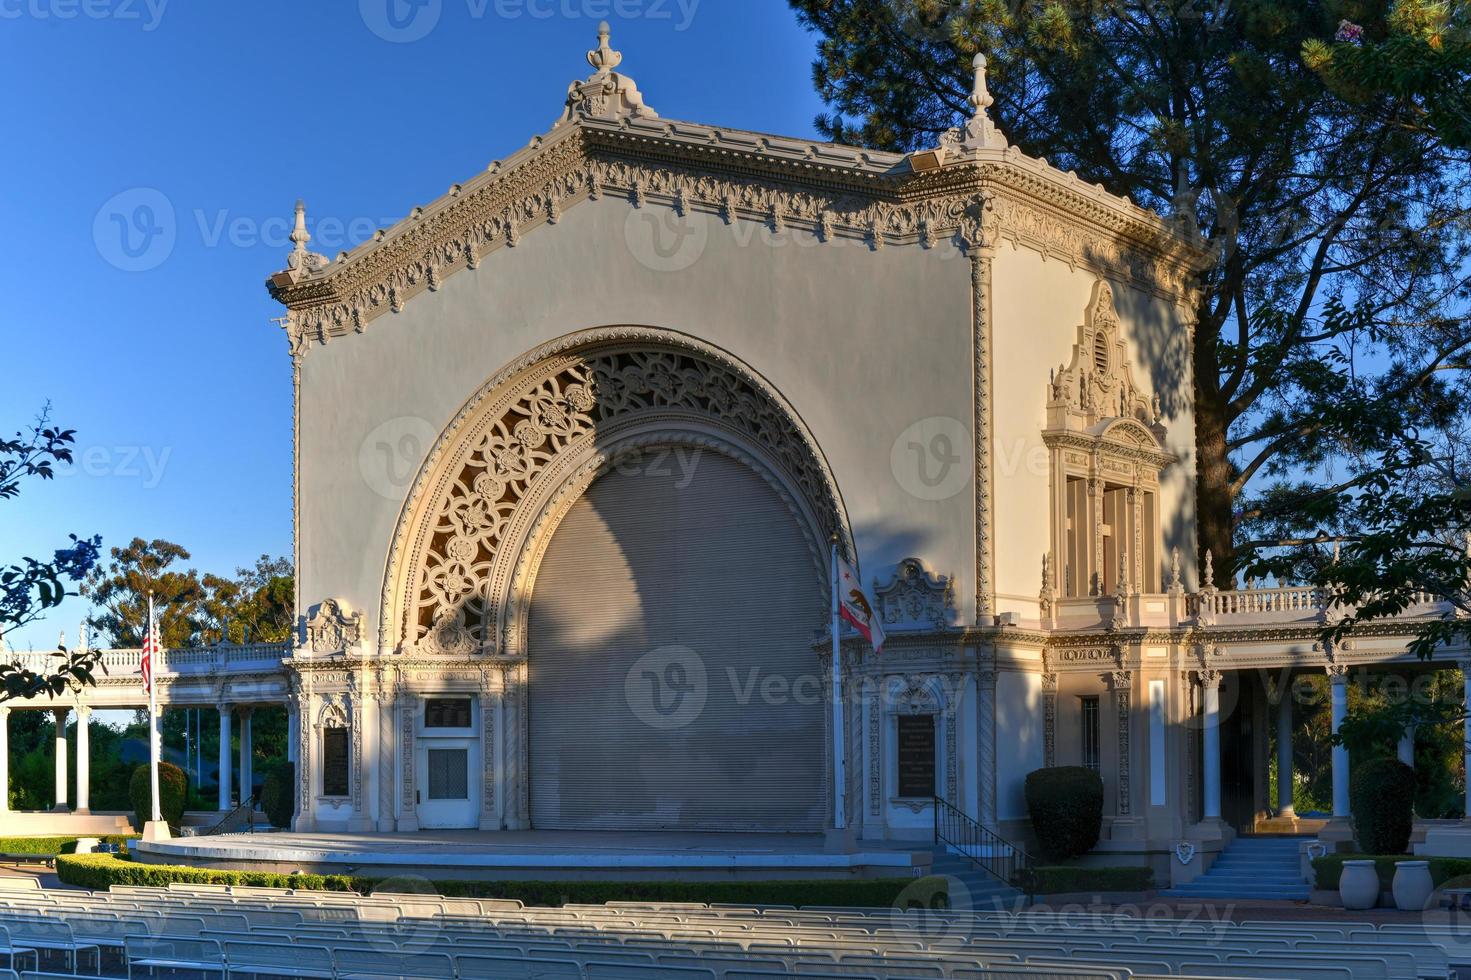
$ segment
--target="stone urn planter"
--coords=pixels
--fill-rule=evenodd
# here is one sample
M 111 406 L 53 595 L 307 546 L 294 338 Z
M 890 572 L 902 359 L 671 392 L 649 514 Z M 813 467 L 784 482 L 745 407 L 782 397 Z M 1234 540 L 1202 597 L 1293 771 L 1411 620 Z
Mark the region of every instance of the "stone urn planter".
M 1364 910 L 1374 908 L 1377 904 L 1380 892 L 1380 884 L 1374 860 L 1350 860 L 1343 863 L 1339 887 L 1340 898 L 1344 908 L 1354 910 Z
M 1396 861 L 1396 872 L 1393 879 L 1392 890 L 1397 908 L 1403 911 L 1424 911 L 1428 904 L 1434 888 L 1429 870 L 1428 861 Z

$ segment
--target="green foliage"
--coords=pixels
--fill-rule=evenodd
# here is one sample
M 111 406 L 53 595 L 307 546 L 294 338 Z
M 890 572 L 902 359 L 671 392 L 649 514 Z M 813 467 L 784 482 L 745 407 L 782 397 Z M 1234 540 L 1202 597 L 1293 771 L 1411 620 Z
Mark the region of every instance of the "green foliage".
M 1103 806 L 1103 784 L 1099 774 L 1085 767 L 1052 767 L 1032 771 L 1025 779 L 1025 795 L 1034 833 L 1044 854 L 1054 860 L 1076 857 L 1093 849 L 1099 840 Z
M 429 883 L 436 893 L 448 897 L 517 899 L 530 906 L 557 907 L 567 904 L 599 904 L 612 901 L 716 902 L 773 905 L 833 905 L 889 907 L 911 881 L 900 879 L 822 881 L 616 882 L 578 881 L 554 882 L 522 881 L 438 881 Z M 108 855 L 74 855 L 57 858 L 57 875 L 64 884 L 102 891 L 114 885 L 162 886 L 172 882 L 290 888 L 368 893 L 394 880 L 357 876 L 230 871 L 138 863 Z
M 1093 867 L 1077 865 L 1043 866 L 1034 868 L 1037 894 L 1126 892 L 1138 892 L 1153 888 L 1153 872 L 1145 866 L 1123 866 Z
M 57 836 L 53 837 L 0 837 L 0 853 L 36 855 L 71 854 L 75 852 L 78 838 L 74 836 Z M 137 839 L 136 835 L 105 835 L 98 838 L 102 843 L 125 845 Z
M 1381 883 L 1381 890 L 1390 891 L 1396 870 L 1396 861 L 1421 860 L 1403 855 L 1377 855 L 1338 853 L 1312 860 L 1318 889 L 1334 890 L 1338 888 L 1344 862 L 1352 860 L 1373 860 Z M 1432 882 L 1437 887 L 1454 880 L 1471 876 L 1471 859 L 1460 858 L 1426 857 Z
M 1413 826 L 1412 806 L 1416 779 L 1412 769 L 1396 759 L 1381 758 L 1367 761 L 1355 767 L 1351 777 L 1350 796 L 1356 835 L 1360 848 L 1368 853 L 1379 855 L 1407 853 Z
M 182 821 L 188 789 L 188 776 L 182 769 L 170 763 L 160 761 L 158 768 L 159 777 L 160 813 L 173 832 L 177 833 Z M 140 829 L 151 819 L 152 801 L 150 769 L 146 763 L 135 767 L 129 783 L 129 790 L 133 806 L 135 824 Z
M 295 809 L 295 766 L 291 761 L 284 761 L 270 768 L 265 777 L 261 794 L 261 805 L 272 826 L 283 829 L 289 828 Z

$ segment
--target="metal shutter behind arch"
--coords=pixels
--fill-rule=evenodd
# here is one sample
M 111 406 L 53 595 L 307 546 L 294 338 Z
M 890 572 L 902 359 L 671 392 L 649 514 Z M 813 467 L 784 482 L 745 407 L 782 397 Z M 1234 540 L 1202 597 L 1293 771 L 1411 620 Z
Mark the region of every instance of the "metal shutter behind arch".
M 820 830 L 824 825 L 824 709 L 811 642 L 825 606 L 807 540 L 782 498 L 755 472 L 722 453 L 688 450 L 648 453 L 601 476 L 571 509 L 551 540 L 534 583 L 529 631 L 531 815 L 533 826 L 547 829 Z M 651 709 L 646 697 L 631 703 L 625 681 L 647 653 L 672 647 L 693 649 L 705 671 L 705 706 L 689 723 L 663 730 L 643 721 Z M 635 674 L 635 691 L 646 695 L 653 681 Z M 662 687 L 664 707 L 684 705 Z M 654 664 L 661 668 L 688 658 L 676 654 Z M 655 678 L 680 680 L 657 669 Z

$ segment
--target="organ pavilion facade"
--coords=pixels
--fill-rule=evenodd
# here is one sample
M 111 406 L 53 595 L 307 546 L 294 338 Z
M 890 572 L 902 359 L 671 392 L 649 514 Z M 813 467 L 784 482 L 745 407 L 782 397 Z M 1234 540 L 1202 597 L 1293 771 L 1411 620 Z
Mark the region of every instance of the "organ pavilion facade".
M 1405 641 L 1391 630 L 1324 653 L 1312 597 L 1277 588 L 1252 609 L 1197 578 L 1191 364 L 1193 280 L 1210 259 L 1184 222 L 1159 216 L 1011 148 L 989 119 L 983 64 L 978 70 L 971 119 L 928 152 L 900 155 L 663 118 L 622 70 L 605 28 L 550 130 L 352 251 L 333 258 L 312 254 L 301 208 L 289 264 L 268 283 L 285 310 L 295 391 L 295 552 L 302 637 L 289 657 L 300 831 L 412 831 L 427 828 L 834 832 L 869 841 L 928 841 L 938 797 L 1013 841 L 1028 838 L 1023 779 L 1043 765 L 1093 766 L 1106 783 L 1104 850 L 1163 867 L 1182 842 L 1205 850 L 1271 811 L 1264 758 L 1272 690 L 1236 667 L 1319 670 L 1400 657 Z M 878 657 L 854 634 L 842 642 L 842 730 L 829 709 L 829 541 L 860 570 L 890 639 Z

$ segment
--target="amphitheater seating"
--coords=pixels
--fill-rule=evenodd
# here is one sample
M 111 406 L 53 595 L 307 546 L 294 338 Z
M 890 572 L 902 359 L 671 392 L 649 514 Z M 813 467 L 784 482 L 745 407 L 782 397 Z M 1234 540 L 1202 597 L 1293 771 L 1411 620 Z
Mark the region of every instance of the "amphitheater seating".
M 0 961 L 23 972 L 0 971 L 0 980 L 79 976 L 269 980 L 287 977 L 368 980 L 661 980 L 767 980 L 771 978 L 939 978 L 943 980 L 1117 980 L 1174 977 L 1219 978 L 1291 977 L 1309 980 L 1390 980 L 1449 977 L 1462 955 L 1462 932 L 1450 925 L 1383 925 L 1282 921 L 1228 922 L 1144 919 L 1108 914 L 913 911 L 628 903 L 535 910 L 513 901 L 176 885 L 166 888 L 120 887 L 105 893 L 0 887 Z

